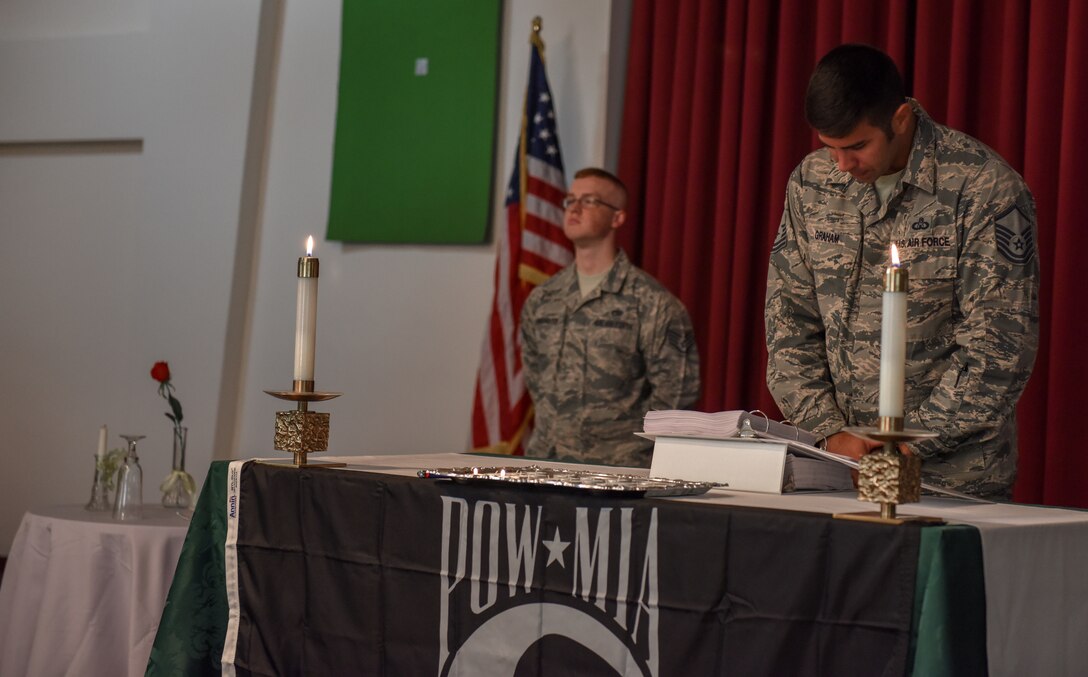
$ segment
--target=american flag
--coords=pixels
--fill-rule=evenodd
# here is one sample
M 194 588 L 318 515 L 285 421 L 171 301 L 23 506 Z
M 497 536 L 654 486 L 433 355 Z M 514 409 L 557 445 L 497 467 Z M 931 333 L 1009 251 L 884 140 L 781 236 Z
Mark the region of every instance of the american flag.
M 472 421 L 472 447 L 498 453 L 521 454 L 531 421 L 532 407 L 524 382 L 518 338 L 520 315 L 524 302 L 532 288 L 563 268 L 573 259 L 571 245 L 562 232 L 563 209 L 561 205 L 566 189 L 553 103 L 543 61 L 543 43 L 534 30 L 527 88 L 523 105 L 521 127 L 515 160 L 505 197 L 506 225 L 500 243 L 495 275 L 495 290 L 487 334 L 484 339 L 476 387 Z

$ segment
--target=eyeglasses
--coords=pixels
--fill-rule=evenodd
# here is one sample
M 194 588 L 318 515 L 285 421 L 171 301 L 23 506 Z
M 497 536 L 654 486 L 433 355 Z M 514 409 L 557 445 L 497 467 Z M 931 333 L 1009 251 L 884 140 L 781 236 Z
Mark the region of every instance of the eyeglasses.
M 598 198 L 591 196 L 586 195 L 576 198 L 572 196 L 568 196 L 564 198 L 561 204 L 565 210 L 569 210 L 577 204 L 583 209 L 594 208 L 598 206 L 603 206 L 616 211 L 621 211 L 618 207 L 612 205 Z

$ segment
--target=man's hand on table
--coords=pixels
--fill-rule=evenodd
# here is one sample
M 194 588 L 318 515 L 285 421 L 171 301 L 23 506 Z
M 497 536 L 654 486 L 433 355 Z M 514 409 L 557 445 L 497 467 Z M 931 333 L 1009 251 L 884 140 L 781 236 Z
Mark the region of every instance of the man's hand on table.
M 882 447 L 882 443 L 869 441 L 845 432 L 838 432 L 828 437 L 826 447 L 827 451 L 858 460 L 864 455 Z
M 883 443 L 866 440 L 843 431 L 829 436 L 826 443 L 826 449 L 831 452 L 858 460 L 864 455 L 883 448 Z M 898 446 L 900 453 L 908 456 L 912 453 L 906 444 L 900 442 Z M 857 470 L 850 470 L 855 487 L 858 483 L 858 475 Z

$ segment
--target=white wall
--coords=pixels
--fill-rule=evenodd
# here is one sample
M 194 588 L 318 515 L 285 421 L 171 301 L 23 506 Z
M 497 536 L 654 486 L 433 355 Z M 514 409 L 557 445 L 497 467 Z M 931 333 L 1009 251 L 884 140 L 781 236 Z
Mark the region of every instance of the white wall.
M 84 503 L 88 496 L 98 424 L 110 424 L 112 446 L 120 446 L 117 432 L 143 433 L 144 501 L 158 500 L 157 485 L 169 467 L 170 424 L 147 371 L 156 359 L 169 359 L 190 430 L 189 469 L 202 483 L 210 459 L 272 454 L 273 413 L 284 405 L 261 391 L 291 387 L 296 261 L 307 233 L 317 236 L 321 268 L 316 375 L 318 389 L 343 391 L 343 397 L 313 408 L 332 413 L 331 453 L 443 452 L 465 448 L 477 361 L 491 295 L 495 247 L 349 246 L 322 241 L 327 215 L 338 62 L 340 0 L 199 2 L 159 0 L 0 0 L 0 350 L 9 363 L 0 372 L 0 449 L 6 468 L 0 479 L 0 551 L 6 552 L 25 509 L 37 505 Z M 504 8 L 495 194 L 501 196 L 510 170 L 528 59 L 528 33 L 533 14 L 541 14 L 567 172 L 605 160 L 611 2 L 551 1 L 544 8 L 526 0 L 508 0 Z
M 5 469 L 0 476 L 0 547 L 6 552 L 24 510 L 35 505 L 84 503 L 89 496 L 98 425 L 110 424 L 112 446 L 120 446 L 119 432 L 147 434 L 141 445 L 146 500 L 158 500 L 158 484 L 170 469 L 170 424 L 149 372 L 154 360 L 169 359 L 190 432 L 189 465 L 201 480 L 211 457 L 213 424 L 216 417 L 235 236 L 259 5 L 255 0 L 228 3 L 102 0 L 0 0 L 0 331 L 0 350 L 8 362 L 0 372 L 0 442 Z
M 495 247 L 351 245 L 319 241 L 316 253 L 321 260 L 315 381 L 317 389 L 345 393 L 312 409 L 331 412 L 330 453 L 460 452 L 468 441 L 475 374 L 493 287 Z M 328 191 L 334 133 L 340 0 L 315 2 L 287 3 L 273 111 L 270 158 L 256 276 L 238 437 L 232 451 L 239 455 L 272 454 L 274 411 L 291 408 L 261 392 L 266 389 L 291 389 L 295 302 L 295 266 L 308 233 L 323 237 L 328 211 Z M 534 14 L 542 16 L 548 71 L 556 100 L 560 140 L 568 173 L 583 165 L 603 163 L 610 3 L 567 0 L 540 3 L 518 0 L 506 3 L 503 21 L 499 123 L 494 194 L 502 197 L 511 169 L 528 66 L 530 25 Z M 501 203 L 496 199 L 494 225 L 502 224 Z M 426 199 L 426 186 L 419 186 L 419 199 Z

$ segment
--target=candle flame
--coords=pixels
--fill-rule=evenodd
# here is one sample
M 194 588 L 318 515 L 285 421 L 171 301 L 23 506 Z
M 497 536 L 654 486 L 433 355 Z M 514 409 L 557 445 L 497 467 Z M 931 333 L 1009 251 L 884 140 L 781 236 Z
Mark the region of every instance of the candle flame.
M 900 267 L 900 260 L 897 248 L 895 244 L 891 244 L 891 262 L 893 267 Z
M 308 257 L 312 256 L 313 248 L 313 237 L 309 236 L 307 240 L 307 244 L 306 255 Z

